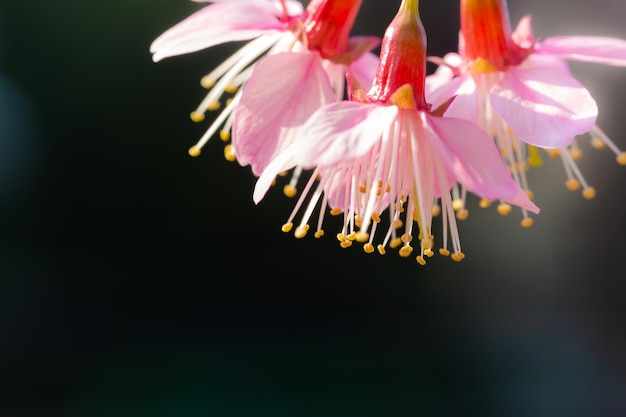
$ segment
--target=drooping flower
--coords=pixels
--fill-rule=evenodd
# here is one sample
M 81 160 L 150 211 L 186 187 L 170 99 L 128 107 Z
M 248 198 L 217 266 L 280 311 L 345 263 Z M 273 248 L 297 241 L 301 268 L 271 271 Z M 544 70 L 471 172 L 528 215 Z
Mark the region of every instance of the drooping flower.
M 526 172 L 529 166 L 542 165 L 540 147 L 553 157 L 561 157 L 567 176 L 566 186 L 573 190 L 582 188 L 584 198 L 593 198 L 595 191 L 585 180 L 575 161 L 583 154 L 574 137 L 587 133 L 591 136 L 593 145 L 597 147 L 609 146 L 615 153 L 618 162 L 626 166 L 626 155 L 595 125 L 598 109 L 591 95 L 570 73 L 565 60 L 574 60 L 626 67 L 626 41 L 607 37 L 573 36 L 551 37 L 539 42 L 532 33 L 530 16 L 524 17 L 513 32 L 511 28 L 506 0 L 461 0 L 461 30 L 458 54 L 452 53 L 436 61 L 441 64 L 435 74 L 429 77 L 427 97 L 436 104 L 442 102 L 450 95 L 457 95 L 457 100 L 451 105 L 448 114 L 474 120 L 493 137 L 515 181 L 530 194 Z M 524 209 L 522 225 L 528 228 L 533 222 Z M 502 214 L 509 214 L 511 207 L 501 202 L 497 210 Z M 479 205 L 486 208 L 491 202 L 484 198 Z
M 259 175 L 274 157 L 294 140 L 301 125 L 319 108 L 327 104 L 344 99 L 346 72 L 363 82 L 371 82 L 378 62 L 377 57 L 368 51 L 379 43 L 379 38 L 365 37 L 348 38 L 362 0 L 313 0 L 307 8 L 307 14 L 299 29 L 300 47 L 287 52 L 267 56 L 258 62 L 242 91 L 241 99 L 235 113 L 233 127 L 233 143 L 239 164 L 250 165 L 254 174 Z M 287 194 L 294 194 L 293 182 L 288 189 Z M 299 175 L 296 170 L 293 179 Z
M 287 0 L 214 0 L 207 6 L 161 35 L 151 46 L 155 61 L 169 56 L 192 52 L 222 43 L 245 40 L 251 40 L 201 80 L 201 84 L 211 90 L 190 117 L 197 122 L 204 120 L 205 111 L 220 108 L 220 99 L 226 93 L 234 94 L 227 102 L 226 106 L 197 143 L 189 149 L 190 156 L 198 156 L 202 147 L 218 131 L 224 141 L 230 140 L 235 114 L 240 113 L 236 128 L 238 132 L 236 143 L 238 159 L 242 165 L 252 164 L 253 172 L 259 174 L 275 150 L 290 140 L 290 131 L 321 105 L 343 98 L 346 70 L 359 80 L 370 82 L 378 59 L 368 51 L 378 45 L 379 39 L 371 37 L 348 37 L 362 0 L 312 0 L 304 11 L 299 2 Z M 263 130 L 266 136 L 259 136 L 259 123 L 268 123 L 274 126 L 274 131 Z M 235 160 L 235 146 L 227 145 L 224 155 L 230 160 Z M 247 83 L 247 94 L 239 87 Z M 268 95 L 269 91 L 275 92 L 276 96 Z
M 441 117 L 450 101 L 433 111 L 424 96 L 426 65 L 426 37 L 419 17 L 417 0 L 403 0 L 398 13 L 386 31 L 381 48 L 381 57 L 374 82 L 367 93 L 354 79 L 350 83 L 350 100 L 330 104 L 316 111 L 304 125 L 297 139 L 274 159 L 260 177 L 255 188 L 254 201 L 259 203 L 279 173 L 297 165 L 314 171 L 282 231 L 292 231 L 296 214 L 302 211 L 301 219 L 293 232 L 297 238 L 305 237 L 318 204 L 320 212 L 314 236 L 322 237 L 325 210 L 330 206 L 332 215 L 343 213 L 343 226 L 337 237 L 342 247 L 350 247 L 355 240 L 364 244 L 364 251 L 384 254 L 388 247 L 399 248 L 400 256 L 409 257 L 413 250 L 412 241 L 414 236 L 418 239 L 419 253 L 415 259 L 423 266 L 426 257 L 433 255 L 434 239 L 432 224 L 435 200 L 440 197 L 442 204 L 442 243 L 439 252 L 457 261 L 463 259 L 450 191 L 456 181 L 477 194 L 501 199 L 534 212 L 539 210 L 510 176 L 491 138 L 475 124 L 463 119 Z M 385 231 L 381 217 L 386 209 L 389 217 Z M 447 248 L 450 235 L 452 251 Z M 374 240 L 378 233 L 382 238 Z

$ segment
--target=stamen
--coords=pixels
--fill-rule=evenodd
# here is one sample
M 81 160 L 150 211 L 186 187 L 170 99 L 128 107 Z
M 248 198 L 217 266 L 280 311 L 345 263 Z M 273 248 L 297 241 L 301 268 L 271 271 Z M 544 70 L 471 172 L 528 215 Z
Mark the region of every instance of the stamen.
M 252 62 L 249 57 L 254 57 L 252 60 L 259 56 L 279 40 L 282 34 L 278 33 L 271 33 L 262 35 L 256 39 L 249 42 L 224 61 L 209 73 L 203 77 L 200 82 L 203 87 L 209 89 L 215 86 L 218 80 L 231 68 L 236 64 L 245 58 L 248 62 Z
M 234 107 L 238 102 L 240 96 L 236 96 L 234 100 L 226 107 L 214 121 L 209 128 L 195 145 L 190 148 L 188 152 L 190 156 L 196 156 L 200 155 L 202 147 L 206 144 L 215 133 L 219 127 L 223 124 L 226 119 L 232 112 Z
M 503 216 L 507 216 L 511 212 L 512 208 L 509 204 L 502 202 L 498 205 L 497 209 L 498 213 Z
M 565 168 L 568 177 L 572 177 L 572 175 L 579 181 L 582 186 L 583 190 L 583 197 L 587 199 L 591 199 L 595 197 L 595 189 L 589 186 L 585 180 L 580 170 L 572 157 L 569 152 L 562 152 L 561 155 Z M 568 180 L 569 184 L 566 183 L 569 189 L 573 189 L 569 187 L 574 187 L 575 183 Z
M 615 153 L 618 164 L 622 165 L 626 165 L 626 152 L 620 150 L 615 144 L 598 126 L 594 126 L 590 132 L 590 135 L 592 135 L 592 145 L 596 143 L 595 147 L 597 148 L 599 143 L 605 144 L 607 146 Z

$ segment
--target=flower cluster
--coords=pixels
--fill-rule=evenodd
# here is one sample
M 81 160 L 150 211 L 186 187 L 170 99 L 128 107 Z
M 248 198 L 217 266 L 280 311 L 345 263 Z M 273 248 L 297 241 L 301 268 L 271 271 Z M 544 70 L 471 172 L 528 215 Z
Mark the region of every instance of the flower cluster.
M 593 198 L 594 190 L 586 182 L 576 162 L 581 154 L 575 136 L 588 133 L 595 147 L 610 147 L 621 165 L 626 165 L 626 156 L 595 124 L 598 108 L 588 91 L 571 75 L 564 60 L 571 59 L 626 67 L 626 41 L 602 37 L 554 37 L 540 41 L 534 38 L 528 16 L 512 32 L 505 0 L 460 0 L 461 20 L 459 51 L 440 57 L 427 57 L 426 33 L 419 17 L 418 0 L 404 0 L 382 38 L 349 36 L 363 0 L 311 0 L 305 9 L 293 0 L 215 0 L 162 35 L 151 45 L 154 60 L 195 51 L 226 42 L 249 41 L 201 80 L 210 92 L 190 117 L 200 123 L 206 111 L 219 109 L 226 94 L 225 107 L 189 153 L 196 157 L 205 143 L 218 132 L 226 142 L 225 156 L 249 167 L 258 178 L 253 199 L 258 204 L 279 176 L 291 171 L 291 178 L 283 192 L 295 198 L 302 171 L 310 174 L 283 229 L 303 239 L 313 223 L 315 237 L 323 237 L 325 212 L 344 218 L 336 236 L 342 248 L 361 242 L 366 253 L 397 248 L 402 257 L 413 256 L 422 266 L 435 251 L 456 261 L 464 259 L 456 221 L 467 218 L 466 197 L 468 192 L 480 197 L 481 208 L 498 201 L 498 213 L 509 214 L 512 204 L 522 210 L 522 226 L 533 224 L 529 213 L 538 213 L 526 176 L 529 167 L 542 164 L 540 152 L 563 159 L 569 189 L 582 188 L 585 198 Z M 441 235 L 436 239 L 432 219 L 441 217 Z M 426 72 L 427 59 L 439 65 L 433 75 Z M 378 56 L 371 52 L 380 45 Z

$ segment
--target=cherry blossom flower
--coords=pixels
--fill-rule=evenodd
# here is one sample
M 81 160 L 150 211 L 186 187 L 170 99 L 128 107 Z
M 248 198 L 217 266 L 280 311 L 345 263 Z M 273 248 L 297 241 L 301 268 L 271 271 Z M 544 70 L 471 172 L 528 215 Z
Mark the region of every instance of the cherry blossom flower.
M 343 225 L 337 237 L 342 247 L 349 247 L 356 241 L 364 244 L 364 251 L 384 254 L 388 247 L 399 248 L 400 256 L 409 257 L 413 251 L 413 237 L 417 237 L 419 249 L 416 261 L 424 266 L 426 257 L 434 255 L 433 211 L 436 198 L 440 198 L 443 230 L 440 252 L 456 261 L 464 259 L 449 190 L 456 180 L 472 192 L 506 201 L 534 212 L 539 210 L 510 176 L 492 139 L 474 123 L 458 118 L 440 117 L 451 100 L 433 111 L 425 99 L 424 88 L 426 65 L 426 37 L 419 17 L 417 0 L 403 0 L 398 13 L 386 31 L 381 48 L 381 59 L 371 89 L 366 92 L 356 80 L 350 79 L 350 100 L 333 103 L 316 111 L 303 126 L 298 137 L 273 160 L 259 178 L 253 195 L 257 204 L 264 196 L 278 173 L 297 165 L 314 171 L 282 231 L 292 231 L 296 215 L 302 211 L 301 220 L 293 232 L 297 238 L 305 237 L 318 204 L 320 212 L 314 237 L 322 237 L 325 211 L 329 206 L 333 215 L 343 214 Z M 389 217 L 385 231 L 381 218 L 386 209 Z M 382 227 L 382 238 L 375 241 L 375 236 Z M 450 235 L 452 250 L 447 249 Z
M 442 65 L 429 78 L 427 96 L 434 104 L 442 103 L 451 95 L 458 95 L 447 114 L 474 120 L 494 138 L 515 181 L 531 195 L 526 174 L 528 167 L 542 165 L 539 148 L 543 148 L 550 156 L 562 158 L 567 176 L 566 186 L 574 191 L 582 187 L 584 198 L 594 198 L 594 188 L 588 185 L 575 161 L 581 157 L 582 153 L 574 137 L 588 132 L 595 147 L 607 146 L 612 149 L 621 165 L 626 165 L 626 155 L 595 125 L 598 112 L 597 106 L 590 94 L 570 73 L 565 60 L 574 60 L 626 67 L 626 41 L 607 37 L 575 36 L 561 36 L 538 40 L 533 35 L 530 16 L 523 17 L 515 31 L 511 29 L 506 0 L 461 0 L 461 31 L 458 54 L 452 53 L 434 61 Z M 532 226 L 532 220 L 523 209 L 522 227 Z M 508 214 L 512 208 L 501 201 L 497 209 L 502 214 Z M 485 198 L 480 203 L 481 207 L 490 206 L 490 200 Z M 461 210 L 465 203 L 461 197 L 456 208 Z
M 151 47 L 155 61 L 169 56 L 192 52 L 222 43 L 246 40 L 251 40 L 202 79 L 201 84 L 211 90 L 190 117 L 198 122 L 204 120 L 205 111 L 220 109 L 220 98 L 226 93 L 233 94 L 224 108 L 197 143 L 189 149 L 189 155 L 198 156 L 203 146 L 220 130 L 219 136 L 226 142 L 231 139 L 231 129 L 235 123 L 233 144 L 225 147 L 226 158 L 252 167 L 253 172 L 258 175 L 276 152 L 291 140 L 294 130 L 314 111 L 321 106 L 343 98 L 346 72 L 364 82 L 371 82 L 377 63 L 377 57 L 368 51 L 379 45 L 379 39 L 374 37 L 348 37 L 362 0 L 312 0 L 304 11 L 297 1 L 255 0 L 214 0 L 207 6 L 172 28 L 155 40 Z M 295 195 L 296 172 L 292 186 L 286 188 L 286 194 Z

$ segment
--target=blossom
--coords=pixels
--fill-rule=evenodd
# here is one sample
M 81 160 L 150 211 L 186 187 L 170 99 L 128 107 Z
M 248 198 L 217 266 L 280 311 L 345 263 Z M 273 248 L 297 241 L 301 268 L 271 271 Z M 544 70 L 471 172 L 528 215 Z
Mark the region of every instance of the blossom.
M 511 178 L 491 138 L 475 124 L 459 118 L 441 117 L 450 101 L 433 111 L 424 97 L 426 37 L 419 17 L 417 0 L 403 0 L 398 13 L 386 31 L 381 48 L 381 59 L 371 88 L 366 92 L 356 80 L 350 80 L 350 100 L 333 103 L 318 109 L 303 126 L 298 137 L 271 162 L 257 181 L 254 193 L 254 201 L 259 204 L 278 173 L 297 165 L 314 171 L 282 231 L 288 232 L 293 229 L 295 216 L 302 210 L 301 220 L 293 233 L 299 239 L 306 235 L 316 207 L 320 206 L 315 237 L 324 236 L 323 224 L 326 208 L 331 207 L 331 214 L 343 214 L 343 225 L 337 237 L 342 247 L 350 247 L 354 241 L 363 243 L 366 252 L 386 252 L 387 246 L 399 249 L 400 256 L 411 256 L 413 236 L 419 240 L 418 264 L 426 264 L 425 257 L 433 256 L 434 240 L 432 225 L 435 200 L 440 197 L 442 204 L 442 244 L 439 252 L 459 262 L 463 257 L 449 190 L 457 180 L 470 191 L 493 198 L 499 198 L 533 212 L 539 211 L 525 193 Z M 390 218 L 381 240 L 375 241 L 382 215 L 386 209 Z M 452 251 L 448 250 L 448 233 L 451 241 Z
M 376 57 L 368 51 L 378 45 L 379 39 L 371 37 L 348 37 L 362 0 L 312 0 L 304 11 L 297 1 L 253 0 L 217 0 L 170 29 L 154 41 L 151 48 L 155 62 L 169 56 L 192 52 L 221 43 L 246 40 L 251 40 L 202 79 L 201 84 L 211 90 L 190 117 L 198 122 L 204 120 L 205 111 L 220 109 L 220 99 L 226 92 L 234 95 L 197 143 L 189 149 L 189 155 L 198 156 L 202 148 L 217 131 L 224 141 L 231 140 L 231 128 L 235 125 L 233 143 L 225 148 L 225 157 L 245 165 L 250 164 L 254 173 L 259 174 L 276 151 L 289 142 L 294 130 L 318 107 L 343 97 L 346 71 L 362 81 L 370 81 L 377 62 Z
M 511 30 L 506 0 L 461 0 L 461 33 L 458 54 L 452 53 L 436 61 L 442 65 L 429 79 L 427 96 L 436 104 L 442 102 L 450 95 L 458 95 L 457 99 L 451 106 L 448 114 L 474 120 L 494 138 L 515 181 L 530 194 L 526 172 L 529 166 L 538 166 L 542 164 L 539 148 L 545 149 L 552 157 L 561 157 L 568 178 L 565 185 L 572 190 L 582 188 L 584 197 L 592 199 L 596 192 L 585 180 L 575 161 L 583 154 L 574 138 L 578 135 L 589 133 L 595 147 L 608 146 L 614 151 L 620 164 L 626 165 L 626 155 L 595 125 L 598 112 L 596 103 L 587 90 L 570 73 L 565 60 L 574 60 L 626 67 L 626 41 L 607 37 L 577 36 L 561 36 L 538 40 L 533 35 L 530 16 L 523 17 L 515 30 Z M 509 214 L 511 207 L 501 203 L 497 210 L 502 214 Z M 527 227 L 533 224 L 524 209 L 522 225 Z M 480 206 L 489 206 L 490 200 L 483 199 Z

